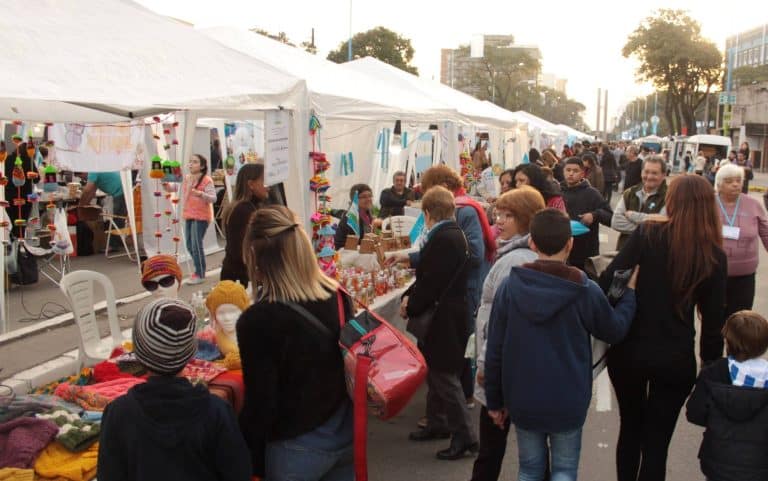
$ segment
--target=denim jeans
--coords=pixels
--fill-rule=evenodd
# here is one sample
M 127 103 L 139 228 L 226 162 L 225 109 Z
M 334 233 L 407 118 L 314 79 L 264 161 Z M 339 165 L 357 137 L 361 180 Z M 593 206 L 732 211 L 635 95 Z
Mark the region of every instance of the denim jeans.
M 266 453 L 266 469 L 264 481 L 354 481 L 353 448 L 350 444 L 336 451 L 325 451 L 305 446 L 295 440 L 284 440 L 267 444 Z
M 547 451 L 547 440 L 549 438 L 551 458 L 551 481 L 575 481 L 577 476 L 581 445 L 582 427 L 571 431 L 554 433 L 548 433 L 524 430 L 516 426 L 519 457 L 519 468 L 518 481 L 540 481 L 544 479 L 546 466 L 548 462 Z
M 205 254 L 203 246 L 203 241 L 209 222 L 199 220 L 187 219 L 185 222 L 185 237 L 187 249 L 193 261 L 195 273 L 199 278 L 205 278 L 206 264 Z

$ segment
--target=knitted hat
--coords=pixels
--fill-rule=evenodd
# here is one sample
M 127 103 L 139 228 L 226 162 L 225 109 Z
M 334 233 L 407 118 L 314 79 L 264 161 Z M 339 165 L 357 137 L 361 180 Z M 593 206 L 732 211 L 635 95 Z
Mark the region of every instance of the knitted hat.
M 193 310 L 187 303 L 175 299 L 159 298 L 145 305 L 137 314 L 132 334 L 135 354 L 138 360 L 148 369 L 159 374 L 173 375 L 179 372 L 195 354 L 197 345 L 195 337 L 196 316 Z
M 211 315 L 215 317 L 215 312 L 218 307 L 224 304 L 232 304 L 243 310 L 249 307 L 251 302 L 244 287 L 240 283 L 228 280 L 224 280 L 217 284 L 206 298 L 206 305 Z
M 170 275 L 175 276 L 180 287 L 183 275 L 175 257 L 170 255 L 159 254 L 147 259 L 142 265 L 142 276 L 141 281 L 142 283 L 157 277 Z
M 46 414 L 37 414 L 36 417 L 40 419 L 47 419 L 56 423 L 59 427 L 59 431 L 56 439 L 65 447 L 70 451 L 75 452 L 83 451 L 88 448 L 98 440 L 100 431 L 100 424 L 81 420 L 77 414 L 71 413 L 65 410 L 55 410 Z

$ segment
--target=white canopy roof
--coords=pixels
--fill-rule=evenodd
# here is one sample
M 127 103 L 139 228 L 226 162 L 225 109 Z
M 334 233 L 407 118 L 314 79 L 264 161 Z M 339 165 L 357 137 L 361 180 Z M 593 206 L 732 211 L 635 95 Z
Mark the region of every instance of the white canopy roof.
M 418 92 L 422 95 L 427 96 L 454 108 L 470 122 L 503 127 L 514 127 L 516 122 L 502 109 L 489 107 L 479 100 L 471 96 L 440 83 L 416 76 L 371 57 L 365 57 L 340 65 L 345 69 L 365 74 L 372 78 L 384 79 L 388 83 L 400 86 L 404 89 Z
M 304 96 L 304 82 L 261 62 L 227 48 L 180 22 L 157 14 L 129 0 L 85 0 L 69 1 L 47 0 L 4 0 L 0 17 L 0 61 L 5 71 L 0 87 L 0 118 L 31 120 L 72 120 L 113 121 L 121 117 L 184 109 L 233 110 L 273 109 L 279 106 L 290 108 Z M 83 112 L 82 107 L 113 114 L 107 115 Z M 48 102 L 66 102 L 58 106 L 33 103 L 40 100 Z M 69 108 L 73 104 L 82 108 Z
M 376 77 L 371 77 L 307 52 L 244 29 L 224 27 L 201 30 L 206 35 L 227 46 L 289 74 L 306 80 L 311 104 L 318 114 L 333 118 L 356 119 L 420 119 L 432 121 L 452 119 L 458 117 L 454 108 L 419 91 Z
M 587 134 L 564 124 L 557 124 L 556 126 L 561 129 L 567 132 L 569 136 L 575 137 L 578 139 L 582 140 L 586 139 L 591 141 L 596 139 L 594 136 Z
M 528 123 L 530 127 L 535 127 L 540 129 L 545 133 L 555 135 L 567 135 L 567 132 L 562 128 L 555 124 L 525 111 L 520 110 L 512 113 L 521 120 L 519 121 Z

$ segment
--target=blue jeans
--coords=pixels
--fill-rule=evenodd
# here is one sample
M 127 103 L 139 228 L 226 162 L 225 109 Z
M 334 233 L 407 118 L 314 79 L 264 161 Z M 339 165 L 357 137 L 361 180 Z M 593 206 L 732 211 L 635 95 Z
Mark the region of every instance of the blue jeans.
M 206 264 L 205 254 L 203 246 L 203 239 L 208 228 L 209 222 L 199 220 L 187 219 L 185 222 L 185 237 L 187 249 L 193 261 L 195 273 L 199 278 L 205 278 Z
M 354 481 L 353 451 L 352 444 L 335 451 L 326 451 L 305 446 L 295 440 L 284 440 L 267 444 L 266 451 L 266 464 L 265 481 Z
M 516 426 L 519 457 L 519 468 L 518 481 L 543 481 L 545 473 L 545 469 L 548 462 L 547 449 L 547 440 L 549 438 L 551 458 L 551 481 L 575 481 L 577 476 L 581 445 L 582 427 L 571 431 L 555 433 L 548 433 L 524 430 Z

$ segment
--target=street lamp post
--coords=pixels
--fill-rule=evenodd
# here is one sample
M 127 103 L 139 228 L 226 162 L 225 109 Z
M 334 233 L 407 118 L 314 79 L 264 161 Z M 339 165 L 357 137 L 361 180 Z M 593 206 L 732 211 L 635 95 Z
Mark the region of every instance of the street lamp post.
M 349 29 L 348 50 L 348 61 L 352 61 L 352 0 L 350 0 L 350 4 L 349 25 Z

